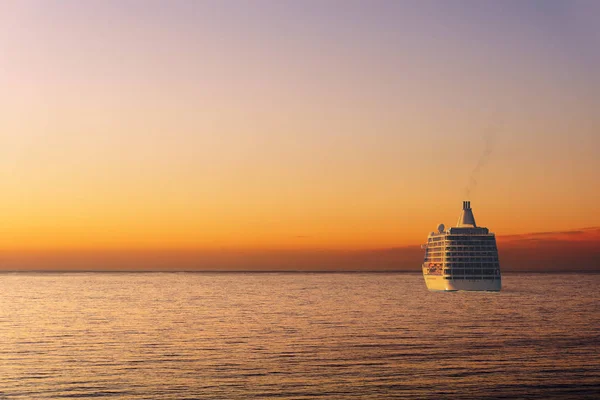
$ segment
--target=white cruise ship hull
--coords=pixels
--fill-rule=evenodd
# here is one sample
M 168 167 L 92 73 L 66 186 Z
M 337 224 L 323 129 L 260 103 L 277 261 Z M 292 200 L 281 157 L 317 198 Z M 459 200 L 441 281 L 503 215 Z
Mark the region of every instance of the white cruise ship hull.
M 425 281 L 428 289 L 432 291 L 501 291 L 501 277 L 496 277 L 493 279 L 447 279 L 440 275 L 428 275 L 424 274 Z
M 495 233 L 490 233 L 488 228 L 477 226 L 469 201 L 463 201 L 463 209 L 456 226 L 446 229 L 443 223 L 437 226 L 437 232 L 431 232 L 428 236 L 426 244 L 421 246 L 426 250 L 422 269 L 427 288 L 433 291 L 501 291 L 501 275 Z

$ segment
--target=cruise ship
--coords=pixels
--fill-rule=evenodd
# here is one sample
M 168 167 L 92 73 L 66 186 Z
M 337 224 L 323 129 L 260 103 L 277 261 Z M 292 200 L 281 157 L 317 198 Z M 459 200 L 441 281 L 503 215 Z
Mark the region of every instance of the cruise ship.
M 495 235 L 486 228 L 477 226 L 469 201 L 464 201 L 462 211 L 456 226 L 446 229 L 443 224 L 438 225 L 437 232 L 431 232 L 428 237 L 427 243 L 421 246 L 426 250 L 422 268 L 425 281 L 428 289 L 434 291 L 501 291 L 501 277 Z

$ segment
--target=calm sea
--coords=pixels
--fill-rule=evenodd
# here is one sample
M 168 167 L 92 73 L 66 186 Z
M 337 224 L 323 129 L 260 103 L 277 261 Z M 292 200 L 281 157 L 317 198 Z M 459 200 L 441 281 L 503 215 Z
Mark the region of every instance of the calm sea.
M 129 273 L 23 274 L 0 274 L 0 398 L 38 399 L 45 398 L 220 399 L 411 398 L 600 398 L 600 274 L 504 274 L 504 290 L 499 293 L 428 293 L 421 274 L 345 273 Z

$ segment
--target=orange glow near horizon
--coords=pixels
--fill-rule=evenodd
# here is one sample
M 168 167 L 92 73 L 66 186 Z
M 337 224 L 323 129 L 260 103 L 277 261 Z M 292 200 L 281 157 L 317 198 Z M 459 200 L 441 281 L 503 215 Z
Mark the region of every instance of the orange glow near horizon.
M 418 272 L 423 258 L 423 251 L 418 245 L 400 247 L 373 249 L 312 249 L 308 248 L 268 249 L 253 248 L 245 249 L 224 248 L 214 249 L 147 249 L 124 249 L 108 248 L 96 249 L 0 250 L 0 270 L 10 271 L 25 270 L 50 270 L 73 271 L 77 270 L 128 271 L 283 271 L 407 271 Z M 503 271 L 598 271 L 600 258 L 600 227 L 560 232 L 546 232 L 498 236 L 498 246 Z

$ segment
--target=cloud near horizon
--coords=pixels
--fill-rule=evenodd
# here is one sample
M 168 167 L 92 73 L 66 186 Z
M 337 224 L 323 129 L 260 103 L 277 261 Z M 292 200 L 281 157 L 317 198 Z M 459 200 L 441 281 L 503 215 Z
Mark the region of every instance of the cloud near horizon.
M 88 270 L 117 271 L 289 271 L 410 271 L 419 272 L 423 257 L 423 251 L 418 244 L 396 248 L 365 250 L 211 250 L 162 250 L 144 251 L 140 250 L 40 251 L 0 251 L 0 270 L 8 271 L 63 270 L 71 271 Z M 573 230 L 549 232 L 537 232 L 513 235 L 500 235 L 497 237 L 502 271 L 600 271 L 600 226 Z
M 510 241 L 535 240 L 576 240 L 577 236 L 587 241 L 595 236 L 600 236 L 600 227 L 589 227 L 573 230 L 541 232 L 537 232 L 521 234 L 506 235 L 502 235 L 498 237 L 499 240 Z
M 505 266 L 505 270 L 552 271 L 600 271 L 600 227 L 591 227 L 575 230 L 548 232 L 539 232 L 526 234 L 501 236 L 498 237 L 498 244 L 500 252 L 501 264 Z

